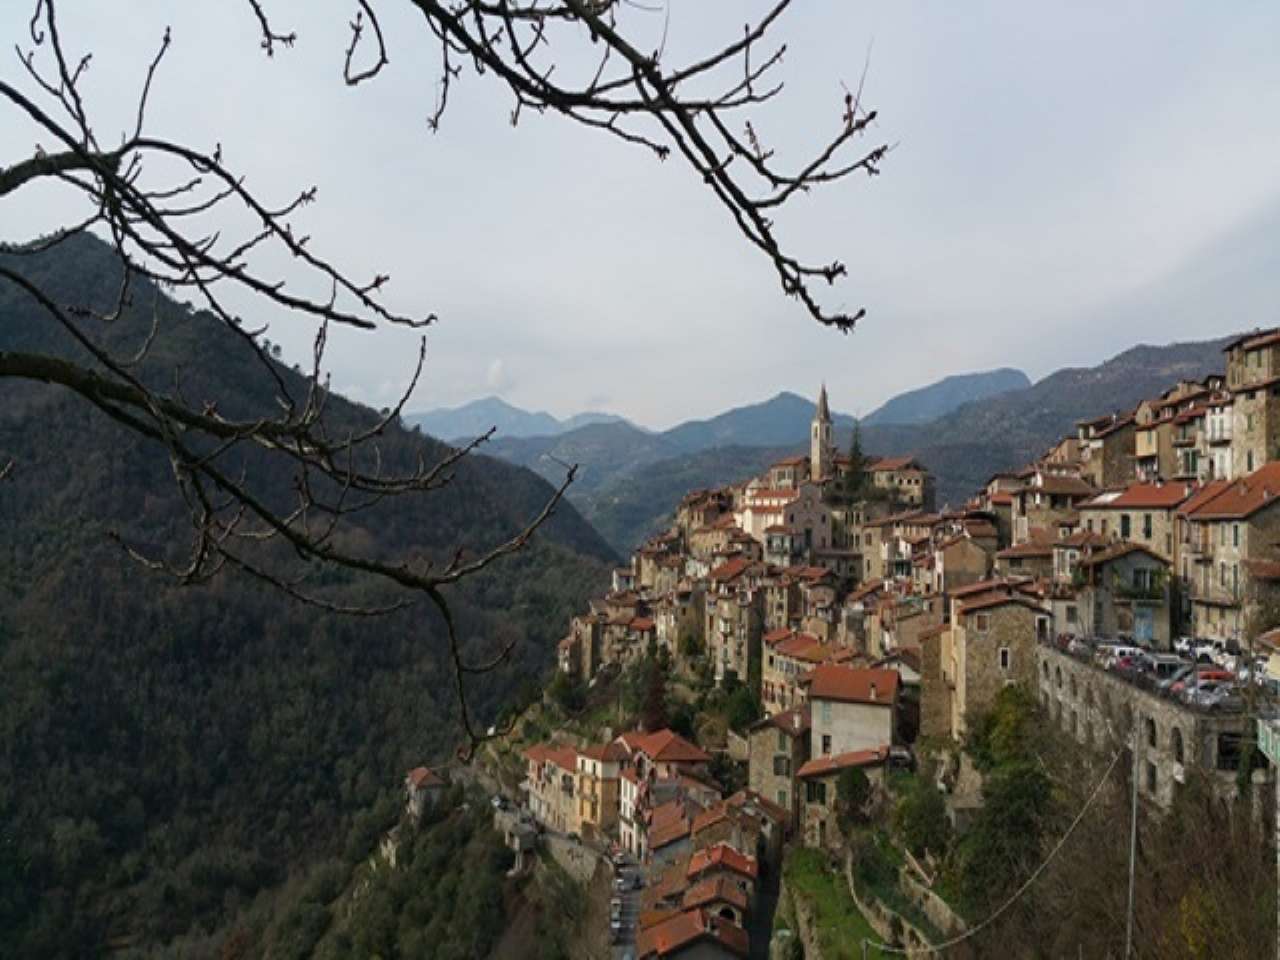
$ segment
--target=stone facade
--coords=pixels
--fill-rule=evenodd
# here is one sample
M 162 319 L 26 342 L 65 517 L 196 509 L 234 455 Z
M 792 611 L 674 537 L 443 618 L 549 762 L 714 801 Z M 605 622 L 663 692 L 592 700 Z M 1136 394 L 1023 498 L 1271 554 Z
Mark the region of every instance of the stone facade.
M 1036 689 L 1051 720 L 1082 744 L 1092 745 L 1107 753 L 1131 743 L 1133 724 L 1138 723 L 1139 787 L 1144 796 L 1164 807 L 1171 805 L 1177 786 L 1185 781 L 1188 769 L 1196 768 L 1217 778 L 1223 787 L 1233 785 L 1241 749 L 1252 735 L 1252 720 L 1248 716 L 1201 712 L 1136 686 L 1118 676 L 1042 643 L 1035 650 Z
M 991 708 L 1000 690 L 1007 685 L 1020 682 L 1031 684 L 1034 676 L 1034 655 L 1039 620 L 1049 621 L 1049 614 L 1033 603 L 1020 597 L 1004 596 L 958 606 L 951 628 L 944 635 L 943 678 L 951 693 L 950 735 L 957 740 L 963 739 L 973 718 Z

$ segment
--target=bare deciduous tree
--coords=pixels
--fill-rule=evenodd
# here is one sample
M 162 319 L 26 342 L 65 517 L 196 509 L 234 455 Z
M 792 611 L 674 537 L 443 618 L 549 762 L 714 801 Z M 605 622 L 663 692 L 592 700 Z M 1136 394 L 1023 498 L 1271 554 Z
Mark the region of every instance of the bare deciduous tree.
M 506 541 L 438 563 L 357 550 L 336 537 L 344 518 L 393 497 L 428 495 L 450 481 L 458 461 L 490 436 L 485 434 L 440 460 L 396 472 L 380 457 L 379 438 L 399 416 L 423 369 L 425 341 L 401 399 L 376 422 L 336 431 L 325 416 L 329 389 L 322 367 L 329 328 L 429 327 L 436 316 L 397 313 L 384 298 L 388 275 L 355 278 L 319 253 L 295 224 L 297 213 L 317 199 L 314 187 L 274 204 L 253 193 L 217 147 L 211 151 L 154 135 L 147 124 L 147 106 L 171 42 L 166 29 L 150 62 L 140 66 L 140 88 L 131 130 L 109 138 L 97 130 L 85 96 L 88 55 L 75 56 L 60 29 L 55 0 L 36 0 L 27 36 L 16 46 L 23 79 L 15 84 L 0 78 L 0 99 L 43 131 L 47 146 L 0 169 L 0 199 L 39 183 L 55 184 L 85 200 L 85 217 L 10 253 L 35 254 L 86 230 L 110 240 L 124 270 L 111 309 L 58 302 L 22 272 L 0 264 L 0 280 L 23 290 L 91 358 L 86 363 L 51 354 L 0 352 L 0 378 L 48 383 L 71 391 L 126 428 L 163 446 L 191 519 L 192 541 L 178 564 L 121 544 L 138 562 L 193 585 L 231 569 L 258 578 L 298 600 L 347 616 L 378 615 L 426 598 L 447 625 L 466 756 L 483 738 L 467 708 L 464 677 L 493 669 L 510 651 L 509 645 L 481 664 L 464 659 L 445 593 L 450 586 L 522 548 L 555 510 L 573 478 L 573 468 L 536 516 Z M 842 263 L 809 264 L 788 252 L 777 237 L 773 215 L 795 196 L 857 173 L 875 175 L 889 147 L 881 145 L 850 155 L 876 118 L 855 92 L 843 92 L 827 141 L 797 170 L 782 169 L 750 119 L 749 110 L 778 97 L 783 85 L 773 79 L 785 50 L 766 46 L 770 29 L 790 4 L 782 0 L 732 41 L 683 66 L 664 63 L 664 49 L 645 53 L 627 38 L 633 23 L 656 12 L 624 0 L 395 0 L 416 7 L 438 44 L 439 84 L 428 126 L 438 130 L 449 106 L 451 89 L 467 71 L 503 86 L 511 93 L 513 124 L 527 111 L 553 112 L 653 153 L 659 159 L 677 155 L 718 199 L 748 243 L 759 250 L 778 275 L 782 290 L 818 322 L 848 333 L 864 313 L 828 313 L 814 290 L 845 275 Z M 140 283 L 190 294 L 253 352 L 263 382 L 270 385 L 279 408 L 273 416 L 239 418 L 184 398 L 180 382 L 165 390 L 138 372 L 161 326 L 158 312 L 147 337 L 130 352 L 106 347 L 103 333 L 125 309 L 136 309 L 135 290 Z M 244 329 L 226 306 L 226 290 L 237 288 L 316 325 L 314 348 L 303 391 L 282 372 L 261 330 Z M 382 579 L 404 593 L 386 606 L 355 606 L 303 587 L 304 576 L 265 559 L 269 546 L 285 545 L 300 563 L 329 565 Z M 350 86 L 373 82 L 388 64 L 395 38 L 385 33 L 374 2 L 357 0 L 340 71 Z M 235 464 L 243 448 L 253 448 L 291 466 L 294 489 L 267 496 Z M 329 295 L 317 299 L 262 271 L 263 253 L 286 251 Z M 277 25 L 266 0 L 246 0 L 267 56 L 296 43 L 298 32 Z M 556 64 L 585 46 L 595 66 L 575 82 Z M 209 219 L 250 227 L 209 231 Z M 0 479 L 19 466 L 0 456 Z

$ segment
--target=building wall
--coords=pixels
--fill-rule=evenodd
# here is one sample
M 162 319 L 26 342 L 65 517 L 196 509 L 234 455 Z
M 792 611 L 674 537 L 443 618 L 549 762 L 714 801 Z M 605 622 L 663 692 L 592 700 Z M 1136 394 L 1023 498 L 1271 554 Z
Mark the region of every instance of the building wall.
M 955 662 L 955 690 L 952 713 L 952 737 L 958 740 L 963 738 L 971 722 L 977 715 L 990 709 L 999 691 L 1008 684 L 1018 682 L 1031 683 L 1034 675 L 1037 612 L 1021 604 L 1009 604 L 984 611 L 989 617 L 986 630 L 978 630 L 978 613 L 964 615 L 953 627 L 951 633 Z M 1001 666 L 1001 650 L 1008 650 L 1008 666 Z
M 949 735 L 951 727 L 951 688 L 944 677 L 943 664 L 943 634 L 936 633 L 921 640 L 921 652 L 920 737 L 936 737 Z
M 877 748 L 893 742 L 896 734 L 896 711 L 894 707 L 817 699 L 810 699 L 811 727 L 811 753 L 815 757 Z
M 1235 765 L 1228 751 L 1231 742 L 1252 736 L 1252 720 L 1244 716 L 1203 713 L 1144 690 L 1089 663 L 1082 662 L 1048 645 L 1036 646 L 1035 687 L 1051 721 L 1082 744 L 1091 745 L 1108 754 L 1131 743 L 1133 724 L 1138 723 L 1139 788 L 1147 797 L 1167 808 L 1189 769 L 1195 767 L 1214 775 L 1225 785 L 1234 783 Z

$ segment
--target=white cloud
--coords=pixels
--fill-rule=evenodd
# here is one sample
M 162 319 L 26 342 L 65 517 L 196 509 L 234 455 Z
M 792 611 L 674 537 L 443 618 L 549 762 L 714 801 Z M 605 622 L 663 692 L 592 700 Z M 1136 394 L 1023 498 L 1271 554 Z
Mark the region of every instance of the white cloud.
M 489 364 L 486 377 L 486 381 L 489 388 L 494 394 L 502 394 L 511 388 L 514 384 L 514 380 L 508 372 L 503 359 L 495 358 Z

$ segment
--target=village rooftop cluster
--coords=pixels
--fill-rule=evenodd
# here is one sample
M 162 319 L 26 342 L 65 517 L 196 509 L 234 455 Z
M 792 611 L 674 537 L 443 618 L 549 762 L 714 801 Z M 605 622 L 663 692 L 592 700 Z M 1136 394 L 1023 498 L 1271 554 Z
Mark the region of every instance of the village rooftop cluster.
M 855 439 L 847 454 L 837 453 L 825 386 L 819 394 L 808 454 L 784 459 L 742 484 L 687 494 L 668 531 L 647 541 L 613 577 L 612 590 L 574 620 L 558 650 L 559 670 L 587 685 L 660 650 L 681 670 L 705 670 L 722 686 L 748 685 L 765 712 L 739 742 L 698 745 L 668 730 L 627 733 L 589 747 L 554 741 L 528 749 L 523 804 L 548 829 L 609 845 L 647 870 L 648 880 L 635 938 L 638 957 L 747 956 L 749 919 L 761 870 L 776 866 L 784 842 L 824 848 L 838 841 L 835 814 L 840 773 L 858 767 L 877 785 L 894 763 L 911 764 L 918 738 L 958 742 L 1007 684 L 1034 689 L 1063 734 L 1083 744 L 1102 743 L 1119 708 L 1132 720 L 1147 797 L 1166 807 L 1190 765 L 1231 778 L 1248 721 L 1236 708 L 1248 685 L 1267 692 L 1280 675 L 1278 634 L 1258 629 L 1280 577 L 1280 329 L 1238 336 L 1225 349 L 1225 374 L 1178 382 L 1134 409 L 1089 418 L 1024 469 L 994 475 L 966 504 L 938 509 L 930 471 L 912 457 L 864 458 Z M 707 771 L 713 753 L 726 750 L 747 764 L 749 789 L 724 797 Z M 944 766 L 940 776 L 955 821 L 982 801 L 966 770 Z

